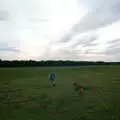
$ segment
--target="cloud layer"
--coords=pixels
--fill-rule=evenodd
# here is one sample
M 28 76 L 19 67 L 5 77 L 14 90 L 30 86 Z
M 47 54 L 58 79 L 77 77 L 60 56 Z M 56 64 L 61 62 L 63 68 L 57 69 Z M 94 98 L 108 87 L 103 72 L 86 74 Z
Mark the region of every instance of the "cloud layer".
M 81 20 L 77 23 L 75 24 L 77 25 L 72 26 L 71 30 L 66 35 L 61 38 L 61 41 L 67 41 L 68 39 L 71 40 L 72 38 L 73 37 L 77 35 L 75 34 L 78 34 L 90 31 L 91 30 L 98 29 L 105 26 L 113 23 L 117 21 L 119 21 L 120 17 L 120 13 L 119 15 L 120 9 L 120 1 L 118 0 L 110 0 L 112 1 L 106 0 L 107 1 L 101 0 L 102 1 L 98 0 L 97 1 L 93 0 L 89 0 L 91 1 L 86 0 L 82 3 L 87 3 L 86 7 L 87 6 L 89 6 L 88 9 L 88 14 L 87 12 Z M 91 3 L 90 5 L 88 4 Z
M 118 61 L 120 58 L 120 37 L 119 33 L 120 29 L 120 0 L 105 0 L 107 1 L 101 0 L 57 0 L 59 1 L 54 0 L 48 1 L 50 0 L 30 0 L 32 1 L 26 0 L 17 1 L 11 0 L 12 1 L 6 0 L 4 1 L 0 0 L 0 58 L 7 59 L 31 59 L 40 60 L 45 59 L 60 60 L 58 59 L 67 60 L 93 60 Z

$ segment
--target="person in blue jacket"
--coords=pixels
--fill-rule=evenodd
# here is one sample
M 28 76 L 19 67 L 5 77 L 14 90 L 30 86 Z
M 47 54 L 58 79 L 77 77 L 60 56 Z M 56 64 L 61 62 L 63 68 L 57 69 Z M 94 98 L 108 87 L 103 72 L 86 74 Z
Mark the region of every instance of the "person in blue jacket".
M 55 80 L 56 76 L 54 72 L 50 72 L 49 76 L 48 80 L 49 78 L 50 85 L 51 87 L 55 87 Z

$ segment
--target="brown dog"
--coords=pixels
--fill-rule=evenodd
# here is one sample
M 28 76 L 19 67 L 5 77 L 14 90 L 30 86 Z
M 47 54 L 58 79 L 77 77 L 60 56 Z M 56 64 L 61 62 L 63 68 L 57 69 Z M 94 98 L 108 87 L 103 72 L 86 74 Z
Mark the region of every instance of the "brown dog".
M 80 85 L 75 82 L 72 84 L 75 86 L 75 90 L 80 92 L 83 97 L 83 91 L 84 93 L 85 89 L 84 87 Z

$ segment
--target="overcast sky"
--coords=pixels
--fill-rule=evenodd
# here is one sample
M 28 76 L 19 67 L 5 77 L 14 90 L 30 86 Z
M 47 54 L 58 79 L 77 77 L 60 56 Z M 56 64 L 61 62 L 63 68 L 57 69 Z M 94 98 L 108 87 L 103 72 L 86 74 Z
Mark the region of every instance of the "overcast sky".
M 120 0 L 0 0 L 0 59 L 6 59 L 10 60 L 15 59 L 25 59 L 42 60 L 46 60 L 50 59 L 55 60 L 86 60 L 91 60 L 98 61 L 96 60 L 111 61 L 120 61 L 120 33 L 119 35 L 120 27 Z

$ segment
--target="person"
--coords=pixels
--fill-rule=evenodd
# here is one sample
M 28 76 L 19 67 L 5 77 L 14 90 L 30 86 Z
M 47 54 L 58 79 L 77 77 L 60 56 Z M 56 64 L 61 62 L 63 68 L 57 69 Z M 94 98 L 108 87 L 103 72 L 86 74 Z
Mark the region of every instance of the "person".
M 56 76 L 54 72 L 50 72 L 49 76 L 48 80 L 49 78 L 50 85 L 51 87 L 55 87 L 55 78 Z

